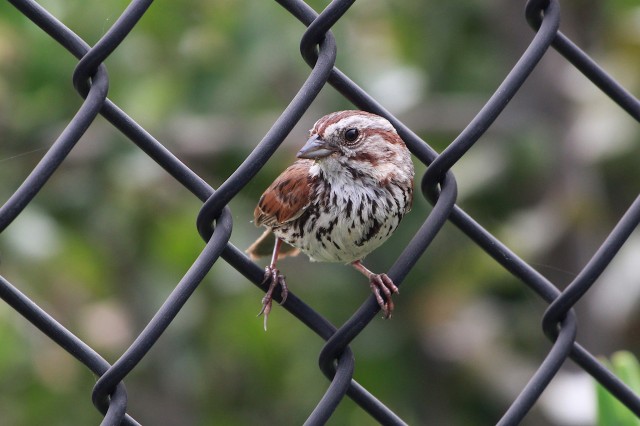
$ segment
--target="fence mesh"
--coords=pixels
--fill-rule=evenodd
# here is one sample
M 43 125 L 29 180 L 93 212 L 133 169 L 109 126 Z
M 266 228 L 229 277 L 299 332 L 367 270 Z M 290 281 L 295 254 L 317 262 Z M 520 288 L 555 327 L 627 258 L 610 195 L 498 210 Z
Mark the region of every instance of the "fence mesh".
M 422 194 L 434 206 L 387 273 L 400 286 L 447 221 L 456 226 L 500 265 L 549 305 L 542 319 L 543 331 L 552 344 L 537 370 L 497 424 L 503 425 L 519 424 L 568 358 L 598 381 L 631 411 L 640 418 L 640 398 L 576 340 L 577 317 L 573 307 L 589 290 L 637 226 L 640 219 L 640 197 L 633 202 L 588 263 L 562 291 L 485 229 L 456 204 L 457 186 L 451 169 L 491 126 L 548 51 L 553 48 L 619 106 L 620 112 L 640 121 L 640 102 L 559 31 L 560 13 L 558 0 L 531 0 L 526 3 L 525 18 L 536 33 L 518 61 L 491 97 L 454 141 L 439 154 L 336 67 L 336 41 L 330 30 L 353 4 L 355 0 L 334 0 L 319 14 L 303 2 L 296 0 L 277 0 L 289 13 L 307 27 L 300 44 L 302 56 L 311 69 L 307 79 L 259 143 L 236 170 L 215 190 L 107 97 L 109 81 L 104 63 L 144 16 L 152 0 L 134 0 L 94 46 L 89 45 L 35 1 L 9 0 L 12 5 L 79 60 L 73 75 L 73 86 L 85 100 L 62 132 L 23 182 L 0 208 L 0 233 L 8 228 L 43 188 L 96 118 L 100 114 L 203 203 L 197 218 L 197 230 L 206 244 L 190 268 L 128 349 L 112 364 L 57 321 L 5 278 L 0 276 L 0 298 L 99 377 L 93 389 L 92 398 L 94 405 L 104 416 L 103 425 L 139 424 L 127 411 L 128 396 L 123 381 L 137 368 L 162 334 L 167 330 L 212 266 L 218 262 L 226 262 L 264 291 L 263 269 L 230 243 L 232 219 L 229 203 L 256 175 L 273 155 L 325 85 L 329 84 L 356 107 L 388 118 L 396 128 L 417 160 L 429 166 L 419 182 Z M 331 384 L 304 424 L 313 425 L 326 423 L 346 395 L 381 424 L 405 424 L 404 420 L 353 378 L 356 356 L 349 346 L 369 324 L 380 310 L 372 296 L 338 329 L 291 292 L 282 307 L 327 342 L 320 355 L 320 368 Z

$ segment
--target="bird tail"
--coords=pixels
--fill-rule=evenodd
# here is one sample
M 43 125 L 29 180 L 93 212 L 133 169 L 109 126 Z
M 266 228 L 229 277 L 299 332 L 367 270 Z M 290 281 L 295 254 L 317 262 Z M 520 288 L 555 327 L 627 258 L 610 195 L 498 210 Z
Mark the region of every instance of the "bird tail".
M 268 257 L 272 255 L 273 249 L 275 242 L 275 235 L 270 230 L 266 230 L 245 252 L 249 255 L 252 260 L 255 260 L 262 257 Z M 296 256 L 300 253 L 300 249 L 294 247 L 283 241 L 279 251 L 278 260 L 287 256 Z

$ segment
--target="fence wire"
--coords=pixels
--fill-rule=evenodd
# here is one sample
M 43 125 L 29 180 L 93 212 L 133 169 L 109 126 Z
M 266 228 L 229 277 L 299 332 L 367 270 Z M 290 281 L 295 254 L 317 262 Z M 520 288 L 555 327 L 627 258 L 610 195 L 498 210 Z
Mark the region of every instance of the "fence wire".
M 536 33 L 529 45 L 490 99 L 461 133 L 442 153 L 438 153 L 334 66 L 336 55 L 336 42 L 330 30 L 356 0 L 334 0 L 319 14 L 300 0 L 277 0 L 289 13 L 307 27 L 300 44 L 301 53 L 311 70 L 305 82 L 257 146 L 218 189 L 212 188 L 107 97 L 109 80 L 103 63 L 128 35 L 151 5 L 151 0 L 133 0 L 119 18 L 94 46 L 90 46 L 36 2 L 28 0 L 9 0 L 15 7 L 79 60 L 73 75 L 73 85 L 84 100 L 76 114 L 30 174 L 0 209 L 0 232 L 4 231 L 42 189 L 95 119 L 100 114 L 180 183 L 204 203 L 197 217 L 197 230 L 207 244 L 193 264 L 129 348 L 112 365 L 4 278 L 0 276 L 0 297 L 16 311 L 98 376 L 92 395 L 93 404 L 104 416 L 103 425 L 138 424 L 127 412 L 127 393 L 123 381 L 139 364 L 173 320 L 213 265 L 222 259 L 264 291 L 263 269 L 230 243 L 232 219 L 228 204 L 264 166 L 325 85 L 329 84 L 358 108 L 384 116 L 392 122 L 416 158 L 428 166 L 420 185 L 423 194 L 433 207 L 420 228 L 387 273 L 399 286 L 447 221 L 453 223 L 506 270 L 536 293 L 548 306 L 542 320 L 543 331 L 552 343 L 551 349 L 527 384 L 499 421 L 499 425 L 519 424 L 566 360 L 570 358 L 640 418 L 640 398 L 576 341 L 576 317 L 573 306 L 582 298 L 613 258 L 640 221 L 640 197 L 635 200 L 591 259 L 570 284 L 561 291 L 476 222 L 456 204 L 457 189 L 455 177 L 450 170 L 488 129 L 551 47 L 559 53 L 630 116 L 640 121 L 640 102 L 559 31 L 560 9 L 558 0 L 528 0 L 525 9 L 526 20 Z M 291 292 L 282 306 L 326 342 L 320 356 L 320 368 L 330 381 L 326 392 L 306 421 L 308 425 L 324 424 L 346 395 L 381 424 L 396 425 L 406 423 L 353 378 L 355 356 L 349 346 L 378 313 L 379 307 L 372 296 L 338 329 Z

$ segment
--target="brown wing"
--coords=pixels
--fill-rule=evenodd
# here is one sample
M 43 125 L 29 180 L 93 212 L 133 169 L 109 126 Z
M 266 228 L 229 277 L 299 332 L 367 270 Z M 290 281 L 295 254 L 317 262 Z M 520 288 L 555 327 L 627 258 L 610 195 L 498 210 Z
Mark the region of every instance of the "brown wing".
M 276 227 L 293 220 L 300 216 L 309 205 L 309 196 L 310 192 L 309 179 L 309 170 L 314 161 L 311 160 L 298 160 L 284 171 L 267 189 L 261 197 L 254 212 L 254 222 L 256 226 L 265 226 L 269 228 Z

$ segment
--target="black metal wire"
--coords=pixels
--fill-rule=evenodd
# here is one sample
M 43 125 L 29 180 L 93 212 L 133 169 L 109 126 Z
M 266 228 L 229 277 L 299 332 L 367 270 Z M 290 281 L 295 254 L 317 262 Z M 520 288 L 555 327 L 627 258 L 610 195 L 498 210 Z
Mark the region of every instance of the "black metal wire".
M 357 107 L 386 117 L 392 122 L 416 158 L 429 166 L 422 179 L 421 190 L 434 207 L 387 273 L 399 287 L 447 221 L 454 224 L 504 268 L 549 304 L 543 318 L 543 331 L 552 342 L 551 349 L 536 372 L 499 421 L 498 425 L 515 425 L 523 419 L 566 360 L 570 358 L 598 381 L 640 418 L 640 398 L 576 341 L 577 317 L 571 308 L 584 296 L 640 222 L 640 197 L 636 199 L 589 262 L 565 290 L 561 291 L 476 222 L 456 204 L 457 184 L 450 169 L 472 148 L 507 106 L 550 47 L 554 48 L 633 118 L 640 121 L 640 102 L 559 31 L 560 9 L 558 0 L 529 0 L 525 7 L 526 19 L 535 31 L 533 39 L 513 68 L 477 115 L 452 143 L 439 154 L 334 66 L 336 57 L 336 41 L 330 30 L 350 8 L 355 0 L 334 0 L 319 15 L 301 0 L 278 0 L 281 6 L 308 27 L 301 39 L 300 52 L 312 69 L 305 82 L 257 146 L 216 191 L 106 97 L 110 80 L 103 62 L 121 43 L 144 15 L 152 0 L 134 0 L 98 42 L 91 47 L 37 3 L 30 0 L 9 0 L 15 7 L 79 60 L 73 74 L 73 85 L 84 101 L 70 122 L 26 179 L 0 208 L 0 232 L 4 231 L 42 189 L 97 116 L 101 114 L 169 174 L 204 203 L 197 216 L 197 230 L 205 242 L 202 252 L 129 348 L 111 365 L 0 275 L 0 298 L 99 377 L 93 389 L 92 402 L 104 416 L 103 425 L 138 424 L 127 412 L 127 394 L 123 381 L 138 365 L 171 323 L 213 265 L 221 258 L 265 292 L 263 270 L 229 242 L 232 231 L 232 220 L 228 204 L 251 180 L 269 160 L 324 86 L 328 83 Z M 327 391 L 306 420 L 305 425 L 320 425 L 327 422 L 346 394 L 382 425 L 406 424 L 401 418 L 352 378 L 356 359 L 349 345 L 367 326 L 380 309 L 372 295 L 338 329 L 291 292 L 282 306 L 326 342 L 319 356 L 319 367 L 330 381 Z

